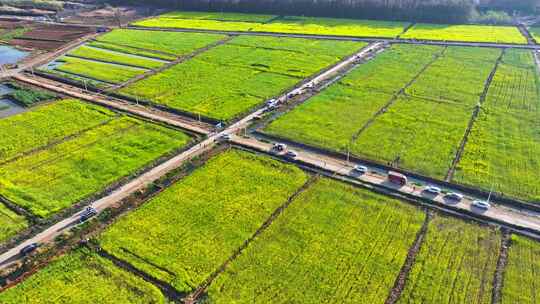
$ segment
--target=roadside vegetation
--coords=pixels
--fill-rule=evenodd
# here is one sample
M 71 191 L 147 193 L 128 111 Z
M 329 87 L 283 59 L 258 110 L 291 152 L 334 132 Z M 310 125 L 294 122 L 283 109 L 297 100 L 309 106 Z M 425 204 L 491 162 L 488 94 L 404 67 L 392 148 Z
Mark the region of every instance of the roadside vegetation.
M 267 37 L 239 36 L 227 43 L 216 47 L 189 60 L 148 78 L 123 88 L 119 92 L 129 96 L 147 100 L 173 108 L 222 120 L 230 120 L 271 98 L 292 87 L 304 79 L 360 49 L 365 43 Z
M 22 86 L 14 82 L 10 82 L 8 85 L 15 90 L 5 96 L 12 99 L 16 102 L 23 106 L 28 107 L 32 106 L 35 104 L 40 102 L 55 99 L 56 95 L 50 92 L 38 89 L 30 88 Z
M 407 282 L 398 303 L 491 303 L 492 285 L 501 243 L 501 234 L 494 228 L 467 223 L 460 219 L 438 216 L 430 222 L 424 242 L 416 257 L 415 262 L 408 276 Z
M 136 210 L 121 218 L 102 234 L 99 240 L 104 250 L 146 272 L 154 277 L 169 283 L 181 292 L 190 292 L 196 288 L 237 250 L 263 223 L 276 209 L 287 201 L 308 179 L 308 175 L 293 165 L 288 165 L 266 157 L 232 149 L 209 160 L 205 165 L 171 186 Z
M 424 24 L 420 23 L 415 25 L 404 34 L 400 38 L 409 39 L 426 40 L 474 42 L 501 43 L 527 44 L 527 40 L 520 32 L 517 27 L 513 26 L 474 25 L 461 25 L 439 24 Z
M 505 195 L 531 201 L 540 202 L 540 186 L 535 178 L 540 168 L 540 136 L 536 130 L 540 127 L 539 123 L 540 97 L 538 72 L 530 51 L 518 50 L 508 50 L 498 68 L 484 104 L 470 134 L 463 156 L 458 166 L 454 180 L 461 183 L 480 187 L 488 191 L 492 189 Z
M 5 303 L 142 303 L 167 303 L 166 299 L 160 291 L 155 286 L 132 274 L 115 266 L 112 262 L 99 256 L 85 248 L 81 248 L 58 258 L 33 275 L 22 282 L 0 293 L 0 302 Z
M 189 141 L 189 137 L 178 131 L 155 125 L 122 115 L 111 117 L 107 110 L 103 109 L 109 118 L 101 123 L 64 133 L 65 137 L 56 137 L 54 141 L 40 146 L 28 144 L 23 151 L 18 150 L 20 156 L 0 165 L 0 194 L 16 204 L 25 208 L 37 216 L 46 217 L 98 192 L 102 191 L 109 185 L 151 163 L 158 158 L 184 146 Z M 58 110 L 57 114 L 62 113 L 64 105 L 78 101 L 70 101 L 51 105 L 54 110 Z M 13 117 L 18 120 L 25 119 L 26 112 Z M 15 134 L 15 128 L 7 127 L 7 134 Z M 32 143 L 31 139 L 25 139 L 21 133 L 17 137 Z M 11 117 L 1 121 L 11 122 Z M 30 136 L 35 136 L 29 129 Z M 62 129 L 59 131 L 67 131 L 70 129 Z M 42 130 L 45 125 L 39 126 Z M 102 119 L 102 115 L 97 116 Z
M 236 259 L 226 269 L 210 286 L 208 297 L 210 303 L 253 303 L 286 302 L 292 299 L 299 303 L 384 303 L 404 262 L 408 252 L 424 220 L 425 214 L 414 207 L 380 195 L 327 179 L 321 179 L 297 197 L 278 219 L 265 231 Z
M 537 279 L 540 272 L 540 243 L 524 237 L 513 235 L 511 239 L 511 244 L 508 255 L 508 261 L 504 273 L 504 281 L 502 291 L 502 295 L 501 304 L 535 304 L 540 297 L 540 287 Z

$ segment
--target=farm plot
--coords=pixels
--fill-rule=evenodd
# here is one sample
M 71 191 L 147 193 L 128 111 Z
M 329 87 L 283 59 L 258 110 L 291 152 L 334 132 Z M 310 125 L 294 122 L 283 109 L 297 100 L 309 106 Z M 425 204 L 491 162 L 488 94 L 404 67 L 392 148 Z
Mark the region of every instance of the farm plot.
M 361 303 L 384 303 L 404 262 L 408 252 L 425 217 L 418 209 L 389 198 L 327 179 L 318 181 L 295 199 L 279 218 L 264 232 L 211 284 L 208 294 L 209 302 L 214 303 Z
M 513 235 L 512 236 L 507 265 L 504 271 L 504 278 L 502 292 L 502 298 L 501 303 L 506 304 L 532 304 L 537 303 L 540 298 L 540 288 L 538 280 L 538 276 L 540 272 L 540 243 L 526 238 Z
M 37 216 L 46 217 L 98 192 L 102 191 L 109 185 L 151 163 L 158 158 L 184 146 L 190 140 L 186 135 L 178 131 L 155 125 L 122 115 L 116 115 L 105 109 L 91 108 L 86 110 L 94 123 L 88 123 L 83 128 L 75 126 L 53 127 L 58 136 L 42 139 L 27 126 L 21 126 L 17 124 L 9 125 L 10 122 L 19 122 L 24 121 L 26 113 L 0 121 L 8 123 L 7 134 L 15 134 L 24 144 L 11 143 L 12 149 L 7 152 L 12 158 L 0 165 L 0 195 L 25 208 Z M 65 107 L 70 108 L 69 103 L 78 103 L 72 100 L 52 105 L 44 111 L 52 111 L 52 117 L 66 112 Z M 30 125 L 38 129 L 46 129 L 50 122 L 44 119 L 41 124 L 35 123 Z M 44 115 L 39 108 L 34 111 L 28 112 L 37 116 Z M 73 121 L 67 121 L 67 125 L 76 124 L 77 118 Z M 80 113 L 67 114 L 67 117 L 76 116 Z M 27 133 L 16 133 L 17 129 L 21 129 Z M 66 118 L 59 118 L 58 121 L 66 121 Z
M 528 29 L 530 34 L 531 34 L 534 39 L 537 45 L 540 41 L 540 27 L 532 27 Z
M 467 223 L 459 219 L 443 217 L 436 217 L 429 225 L 425 239 L 409 275 L 405 287 L 398 302 L 403 303 L 491 303 L 492 283 L 499 253 L 501 238 L 500 233 L 492 228 L 485 227 Z
M 387 111 L 376 119 L 357 139 L 351 146 L 351 150 L 354 154 L 361 155 L 370 159 L 392 163 L 397 166 L 439 178 L 444 178 L 451 165 L 457 150 L 464 135 L 473 112 L 473 108 L 457 104 L 426 100 L 410 97 L 400 97 Z
M 497 60 L 501 53 L 499 49 L 467 47 L 449 47 L 445 52 L 444 56 L 437 61 L 418 77 L 415 83 L 406 90 L 406 94 L 421 98 L 466 104 L 472 106 L 478 103 L 489 75 L 494 67 Z
M 120 53 L 87 46 L 82 46 L 69 53 L 68 52 L 68 56 L 99 61 L 107 63 L 107 62 L 136 67 L 150 69 L 156 69 L 164 65 L 167 62 L 154 60 L 140 56 L 128 55 Z
M 138 30 L 116 29 L 111 32 L 101 36 L 97 37 L 95 42 L 90 43 L 89 45 L 121 52 L 148 57 L 153 57 L 172 61 L 177 57 L 185 55 L 192 52 L 197 49 L 201 48 L 225 38 L 227 36 L 212 34 L 190 33 L 162 32 L 158 31 L 151 32 Z
M 407 39 L 428 40 L 456 41 L 471 42 L 499 43 L 522 44 L 527 44 L 527 39 L 522 35 L 517 27 L 513 26 L 498 26 L 476 25 L 459 25 L 437 24 L 428 24 L 418 23 L 408 30 L 401 38 Z
M 474 125 L 455 175 L 454 180 L 461 183 L 480 187 L 486 190 L 493 190 L 508 196 L 531 201 L 540 201 L 540 188 L 536 179 L 537 173 L 540 169 L 540 135 L 537 131 L 539 127 L 540 109 L 540 98 L 538 86 L 538 75 L 532 57 L 525 51 L 509 51 L 504 56 L 488 92 L 486 100 L 477 120 Z
M 128 272 L 117 267 L 111 262 L 86 249 L 78 249 L 59 258 L 22 282 L 0 293 L 0 302 L 5 303 L 127 303 L 168 303 L 159 289 L 140 278 Z
M 106 63 L 90 60 L 65 56 L 57 60 L 58 63 L 51 72 L 59 72 L 58 74 L 64 77 L 71 78 L 75 80 L 85 79 L 89 79 L 91 84 L 93 79 L 101 83 L 114 84 L 118 84 L 126 81 L 136 76 L 144 73 L 148 71 L 147 69 L 131 67 L 121 65 Z M 75 75 L 74 79 L 71 75 Z M 43 70 L 47 72 L 49 70 Z
M 173 108 L 223 120 L 230 120 L 260 104 L 265 100 L 290 88 L 305 78 L 336 62 L 364 46 L 364 43 L 315 40 L 292 38 L 258 37 L 240 36 L 223 45 L 214 48 L 167 70 L 121 89 L 120 93 L 147 100 Z
M 384 37 L 391 38 L 396 37 L 403 32 L 408 23 L 400 22 L 365 20 L 344 19 L 330 18 L 320 18 L 293 16 L 278 17 L 253 15 L 253 17 L 245 17 L 251 15 L 223 13 L 208 13 L 174 12 L 134 23 L 135 26 L 150 27 L 199 29 L 233 31 L 245 31 L 300 34 L 346 36 L 371 37 Z
M 223 263 L 253 234 L 275 209 L 285 203 L 308 179 L 307 174 L 294 166 L 284 164 L 269 158 L 241 151 L 231 150 L 211 159 L 203 166 L 136 210 L 117 221 L 100 237 L 99 241 L 105 250 L 153 276 L 169 283 L 181 292 L 192 291 Z
M 316 146 L 338 150 L 345 150 L 350 143 L 353 137 L 364 124 L 378 111 L 425 66 L 429 62 L 444 49 L 439 47 L 427 46 L 393 45 L 392 47 L 376 57 L 352 71 L 341 80 L 271 123 L 265 130 L 265 132 Z

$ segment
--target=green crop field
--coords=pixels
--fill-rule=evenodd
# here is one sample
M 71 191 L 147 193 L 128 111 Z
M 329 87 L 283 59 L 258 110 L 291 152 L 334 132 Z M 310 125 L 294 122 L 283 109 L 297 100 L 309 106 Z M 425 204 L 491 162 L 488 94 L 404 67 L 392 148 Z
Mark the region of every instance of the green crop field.
M 155 18 L 135 22 L 134 25 L 145 27 L 180 28 L 237 31 L 247 31 L 301 34 L 370 37 L 386 37 L 391 38 L 396 37 L 403 32 L 408 23 L 402 22 L 325 18 L 304 17 L 296 16 L 289 16 L 274 18 L 271 16 L 262 16 L 252 15 L 255 17 L 245 18 L 250 15 L 227 13 L 204 13 L 182 12 L 175 12 L 162 15 Z
M 400 167 L 405 168 L 431 176 L 443 179 L 450 167 L 473 112 L 472 108 L 456 104 L 421 99 L 410 97 L 400 97 L 387 111 L 376 119 L 357 139 L 351 146 L 351 151 L 355 154 L 361 155 L 371 159 L 387 162 L 393 162 Z
M 86 45 L 92 47 L 126 54 L 130 54 L 149 58 L 153 58 L 166 61 L 173 61 L 178 57 L 175 55 L 169 54 L 162 52 L 157 52 L 149 50 L 137 48 L 121 45 L 96 41 L 91 41 L 86 43 Z
M 403 87 L 429 62 L 433 60 L 434 56 L 442 51 L 441 47 L 426 46 L 394 45 L 383 53 L 352 71 L 341 80 L 273 122 L 264 130 L 266 132 L 313 145 L 340 150 L 345 150 L 358 130 Z
M 262 23 L 267 22 L 276 17 L 275 15 L 257 14 L 229 13 L 231 12 L 208 12 L 186 11 L 175 11 L 158 16 L 162 18 L 179 19 L 209 20 L 223 21 L 234 22 L 234 21 L 241 22 L 255 22 Z
M 159 289 L 140 278 L 128 272 L 117 267 L 111 262 L 86 249 L 77 249 L 77 250 L 59 258 L 19 284 L 0 293 L 0 302 L 5 304 L 32 303 L 143 303 L 168 303 Z
M 493 228 L 489 228 L 467 223 L 459 219 L 443 217 L 436 217 L 429 225 L 426 237 L 409 275 L 403 292 L 398 303 L 437 303 L 441 304 L 450 303 L 491 303 L 492 289 L 492 284 L 500 248 L 501 238 L 500 233 Z
M 0 203 L 0 241 L 3 241 L 13 236 L 19 231 L 24 229 L 28 227 L 28 223 L 24 217 L 17 214 L 9 209 L 4 205 Z
M 531 52 L 514 50 L 506 53 L 495 75 L 482 110 L 473 127 L 463 154 L 458 166 L 454 180 L 461 183 L 480 187 L 486 190 L 492 189 L 505 195 L 533 201 L 540 201 L 540 187 L 536 179 L 537 173 L 540 169 L 540 135 L 537 131 L 540 121 L 540 99 L 538 74 Z
M 436 24 L 428 24 L 418 23 L 400 37 L 406 39 L 429 40 L 460 41 L 469 42 L 503 43 L 527 44 L 527 40 L 520 32 L 516 26 L 497 26 L 475 25 L 458 25 Z
M 68 56 L 77 57 L 85 59 L 91 59 L 99 61 L 110 62 L 122 65 L 127 65 L 149 69 L 156 69 L 164 65 L 165 62 L 154 60 L 149 59 L 141 57 L 136 57 L 132 55 L 127 55 L 119 53 L 87 46 L 82 46 L 70 52 L 69 51 Z
M 95 122 L 85 128 L 59 128 L 55 131 L 65 137 L 58 136 L 47 141 L 37 138 L 35 147 L 30 144 L 35 136 L 28 128 L 16 126 L 5 131 L 13 135 L 15 130 L 22 128 L 30 138 L 26 139 L 23 132 L 17 137 L 28 144 L 18 147 L 14 145 L 17 157 L 0 165 L 0 194 L 38 216 L 46 217 L 67 207 L 76 202 L 104 189 L 121 178 L 129 175 L 158 158 L 183 146 L 189 141 L 189 137 L 180 132 L 134 119 L 123 115 L 112 116 L 109 110 L 93 108 L 86 111 L 97 111 L 94 116 L 87 114 Z M 73 100 L 52 105 L 44 111 L 58 109 L 58 115 L 66 112 L 65 107 L 72 108 L 66 104 L 78 102 Z M 24 121 L 25 113 L 12 117 L 16 122 Z M 43 125 L 33 124 L 38 129 L 44 128 L 51 123 L 45 120 Z M 68 114 L 69 118 L 79 113 Z M 39 107 L 35 112 L 43 110 Z M 58 120 L 65 121 L 65 117 Z
M 490 73 L 494 67 L 497 59 L 502 52 L 498 49 L 467 47 L 448 47 L 443 56 L 438 60 L 423 73 L 419 77 L 405 92 L 409 95 L 429 99 L 465 104 L 469 106 L 475 106 L 479 101 Z
M 540 244 L 536 241 L 531 240 L 524 237 L 512 236 L 507 265 L 504 271 L 504 274 L 501 303 L 506 304 L 535 304 L 540 298 L 540 284 L 538 281 L 538 276 L 540 272 Z
M 99 241 L 105 250 L 153 276 L 169 283 L 181 292 L 189 292 L 200 284 L 223 263 L 255 232 L 277 207 L 285 203 L 290 196 L 308 180 L 307 174 L 292 165 L 287 165 L 263 156 L 259 156 L 246 152 L 232 150 L 221 154 L 208 161 L 205 165 L 175 184 L 135 211 L 118 220 L 100 237 Z
M 33 150 L 42 148 L 69 136 L 97 126 L 114 118 L 115 113 L 106 109 L 86 103 L 79 102 L 72 100 L 65 100 L 57 102 L 43 105 L 34 108 L 30 111 L 14 116 L 0 120 L 0 129 L 4 130 L 0 139 L 0 165 L 16 157 L 29 153 Z
M 96 39 L 101 46 L 105 45 L 105 48 L 124 47 L 121 51 L 132 54 L 134 50 L 138 51 L 135 55 L 143 55 L 161 58 L 161 56 L 166 56 L 165 60 L 170 59 L 171 55 L 178 57 L 192 52 L 197 49 L 201 48 L 225 38 L 227 36 L 214 34 L 190 33 L 166 32 L 122 29 L 116 29 L 111 32 L 101 36 Z M 147 52 L 145 54 L 139 52 L 141 51 Z
M 290 88 L 303 79 L 338 61 L 360 49 L 366 43 L 328 41 L 291 38 L 259 37 L 240 36 L 225 44 L 221 45 L 199 55 L 194 58 L 148 78 L 123 88 L 120 93 L 149 100 L 169 107 L 228 121 L 269 99 Z
M 540 27 L 532 27 L 528 29 L 531 35 L 535 40 L 537 44 L 540 42 Z
M 116 84 L 124 82 L 138 75 L 145 73 L 148 70 L 144 69 L 111 64 L 71 57 L 65 56 L 56 61 L 63 63 L 53 70 L 70 74 L 113 84 Z
M 384 303 L 404 262 L 408 252 L 423 221 L 425 215 L 415 208 L 392 199 L 327 179 L 321 179 L 298 196 L 277 220 L 250 245 L 210 286 L 208 297 L 210 303 L 283 303 L 291 301 L 297 303 Z

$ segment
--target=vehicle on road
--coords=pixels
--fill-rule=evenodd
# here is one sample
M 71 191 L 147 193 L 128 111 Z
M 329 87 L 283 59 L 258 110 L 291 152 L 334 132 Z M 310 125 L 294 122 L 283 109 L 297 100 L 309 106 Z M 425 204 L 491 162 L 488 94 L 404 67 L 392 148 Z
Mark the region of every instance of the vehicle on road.
M 430 194 L 437 195 L 441 193 L 441 189 L 439 187 L 433 186 L 427 186 L 424 190 L 425 192 Z
M 37 243 L 32 243 L 22 248 L 19 253 L 20 253 L 21 256 L 26 256 L 35 251 L 39 246 L 39 244 Z
M 475 200 L 474 202 L 473 200 L 472 206 L 479 209 L 486 210 L 490 208 L 491 206 L 488 202 L 479 200 Z
M 88 207 L 80 214 L 79 221 L 80 222 L 82 223 L 98 214 L 97 210 L 95 208 L 91 207 Z
M 356 165 L 352 170 L 353 173 L 364 174 L 368 172 L 368 168 L 365 166 L 360 165 Z
M 292 159 L 296 159 L 298 156 L 297 152 L 296 152 L 292 150 L 291 150 L 287 152 L 286 152 L 285 156 L 288 158 Z
M 219 141 L 225 142 L 233 140 L 232 139 L 232 138 L 230 134 L 224 134 L 219 137 Z
M 408 181 L 406 176 L 400 173 L 393 171 L 389 171 L 388 174 L 388 180 L 392 183 L 394 184 L 403 186 L 407 184 Z
M 444 198 L 455 201 L 461 201 L 463 199 L 463 195 L 462 195 L 458 193 L 452 192 L 445 195 Z
M 275 143 L 273 146 L 273 150 L 279 152 L 283 152 L 287 150 L 287 146 L 285 144 L 279 143 Z

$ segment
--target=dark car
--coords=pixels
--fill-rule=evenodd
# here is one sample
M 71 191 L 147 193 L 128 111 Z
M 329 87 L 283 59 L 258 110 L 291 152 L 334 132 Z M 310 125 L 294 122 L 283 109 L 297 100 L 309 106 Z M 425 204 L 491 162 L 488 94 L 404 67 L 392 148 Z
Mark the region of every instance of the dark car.
M 33 243 L 23 247 L 20 251 L 20 255 L 25 256 L 26 256 L 35 251 L 39 246 L 39 244 L 37 243 Z
M 79 220 L 81 223 L 87 220 L 96 215 L 97 215 L 97 210 L 92 207 L 87 207 L 80 215 Z

